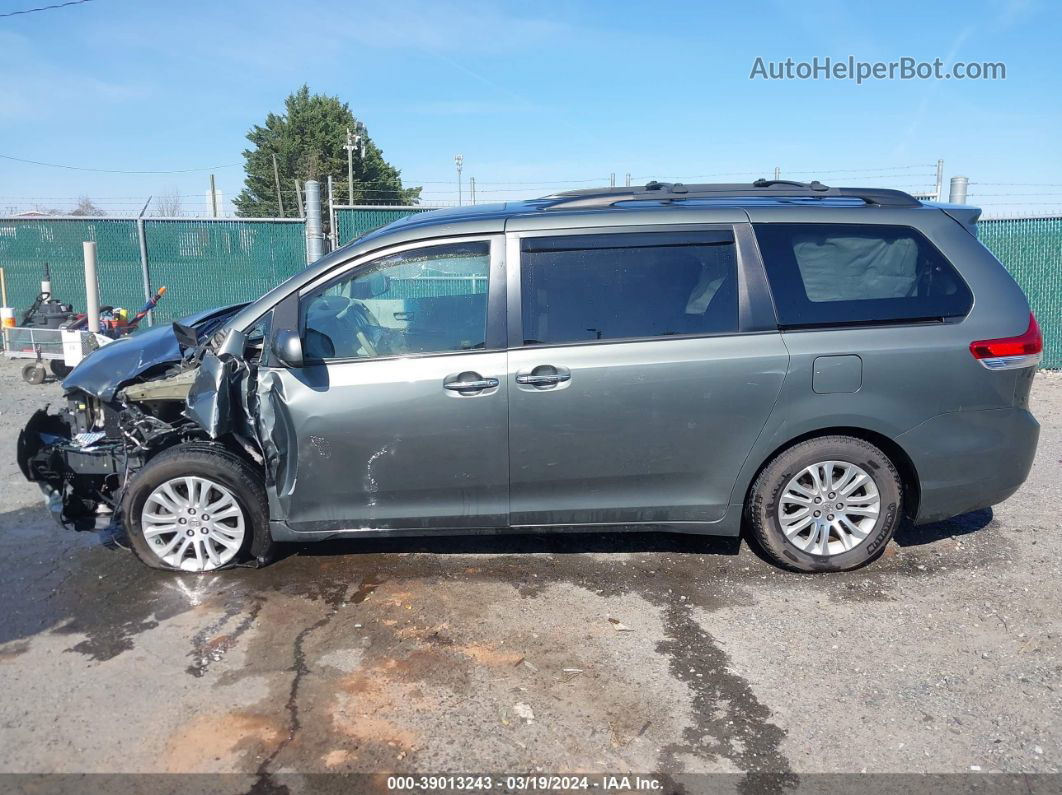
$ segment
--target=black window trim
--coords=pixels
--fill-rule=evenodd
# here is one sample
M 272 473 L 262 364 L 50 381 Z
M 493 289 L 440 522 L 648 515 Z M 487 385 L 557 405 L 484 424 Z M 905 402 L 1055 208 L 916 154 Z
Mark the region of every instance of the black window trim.
M 590 227 L 528 230 L 506 233 L 506 261 L 510 263 L 507 276 L 508 333 L 510 350 L 546 350 L 558 348 L 719 338 L 763 334 L 777 334 L 779 330 L 771 298 L 750 222 L 722 221 L 700 224 L 684 224 L 637 226 L 613 228 Z M 728 232 L 735 248 L 738 285 L 738 327 L 733 331 L 630 337 L 534 344 L 523 344 L 523 330 L 521 282 L 524 250 L 570 250 L 577 247 L 602 248 L 676 246 L 695 245 L 697 236 L 717 235 Z M 573 245 L 568 249 L 535 248 L 534 239 L 551 239 L 562 238 L 600 240 L 600 245 Z M 620 246 L 615 243 L 616 238 L 630 235 L 635 246 Z M 651 237 L 665 242 L 650 243 Z
M 913 225 L 890 222 L 817 221 L 813 222 L 785 220 L 761 221 L 750 222 L 749 226 L 755 251 L 766 280 L 767 292 L 775 309 L 778 330 L 782 332 L 797 332 L 839 329 L 872 328 L 878 327 L 889 328 L 917 326 L 950 325 L 964 321 L 972 311 L 975 302 L 973 290 L 962 273 L 924 231 Z M 770 283 L 765 259 L 755 230 L 759 226 L 780 226 L 847 226 L 869 229 L 880 227 L 909 230 L 916 238 L 929 247 L 951 268 L 952 272 L 969 295 L 970 305 L 964 312 L 957 314 L 919 316 L 889 319 L 847 320 L 830 321 L 822 320 L 804 323 L 783 323 L 774 290 Z M 871 300 L 889 300 L 885 299 L 866 299 Z

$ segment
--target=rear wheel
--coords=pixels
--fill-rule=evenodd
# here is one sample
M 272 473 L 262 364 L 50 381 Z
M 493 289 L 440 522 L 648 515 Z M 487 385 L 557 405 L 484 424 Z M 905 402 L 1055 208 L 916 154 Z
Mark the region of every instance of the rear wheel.
M 160 454 L 141 469 L 130 483 L 123 501 L 123 517 L 133 551 L 144 563 L 155 568 L 197 572 L 226 568 L 249 558 L 267 559 L 271 550 L 265 494 L 259 476 L 241 459 L 218 444 L 191 443 L 177 446 Z
M 901 517 L 902 484 L 895 466 L 880 449 L 860 439 L 847 436 L 827 436 L 802 442 L 780 453 L 760 473 L 751 490 L 747 513 L 753 535 L 765 552 L 781 566 L 804 572 L 844 571 L 864 565 L 880 555 L 891 538 Z

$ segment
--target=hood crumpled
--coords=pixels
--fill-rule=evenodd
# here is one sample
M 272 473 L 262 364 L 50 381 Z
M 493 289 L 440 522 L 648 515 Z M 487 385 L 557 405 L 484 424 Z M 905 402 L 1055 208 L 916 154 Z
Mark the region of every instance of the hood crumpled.
M 117 391 L 151 368 L 166 364 L 175 364 L 181 361 L 182 353 L 171 325 L 167 323 L 115 341 L 100 348 L 85 358 L 63 381 L 63 389 L 68 392 L 76 390 L 83 391 L 106 402 L 112 401 Z M 196 327 L 206 321 L 234 314 L 242 305 L 210 309 L 181 319 L 182 325 Z

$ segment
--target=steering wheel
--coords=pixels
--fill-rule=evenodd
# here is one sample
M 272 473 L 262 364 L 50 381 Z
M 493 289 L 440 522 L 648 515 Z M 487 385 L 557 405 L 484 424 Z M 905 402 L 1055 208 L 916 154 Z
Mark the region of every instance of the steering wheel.
M 354 328 L 354 336 L 367 357 L 375 357 L 380 354 L 377 346 L 372 342 L 366 330 L 375 326 L 372 320 L 375 320 L 370 311 L 359 301 L 351 300 L 344 309 L 337 313 L 336 318 L 345 323 L 350 323 Z

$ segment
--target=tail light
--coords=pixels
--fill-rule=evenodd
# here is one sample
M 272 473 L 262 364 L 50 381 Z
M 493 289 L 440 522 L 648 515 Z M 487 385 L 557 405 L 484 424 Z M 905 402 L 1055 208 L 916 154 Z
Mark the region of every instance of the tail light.
M 971 354 L 990 370 L 1005 370 L 1037 365 L 1040 361 L 1043 348 L 1043 338 L 1034 315 L 1030 313 L 1028 329 L 1021 336 L 971 342 L 970 347 Z

